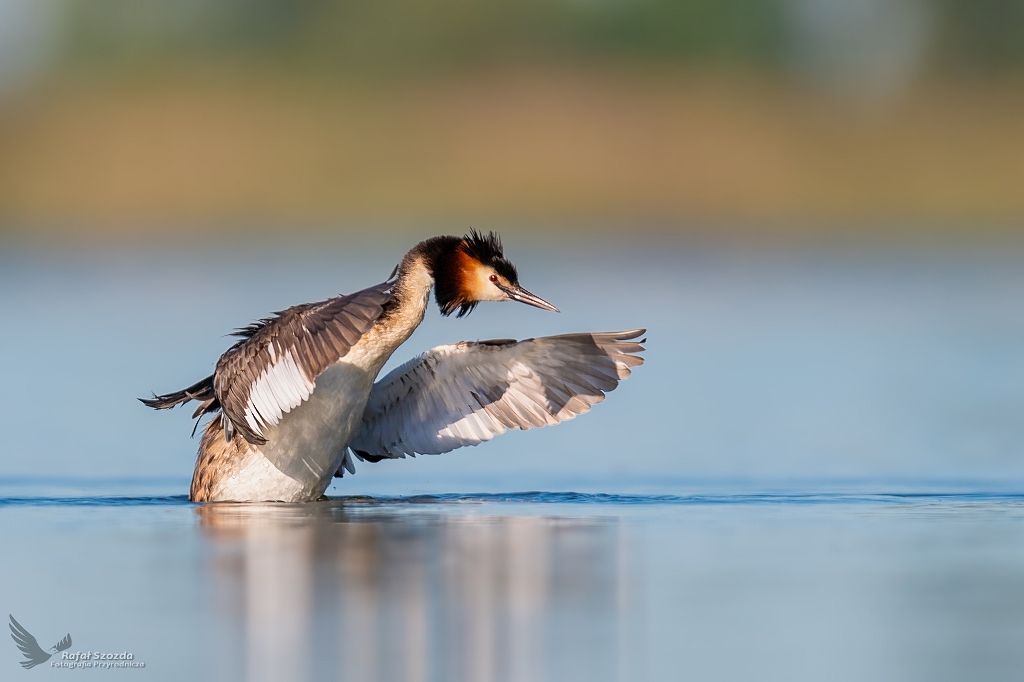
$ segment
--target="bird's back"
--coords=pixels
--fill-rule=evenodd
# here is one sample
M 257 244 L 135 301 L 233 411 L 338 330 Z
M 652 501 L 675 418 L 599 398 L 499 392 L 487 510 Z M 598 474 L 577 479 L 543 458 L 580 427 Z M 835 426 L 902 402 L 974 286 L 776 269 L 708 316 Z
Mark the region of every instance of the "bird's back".
M 422 319 L 429 290 L 429 277 L 423 272 L 415 289 L 393 298 L 390 286 L 375 287 L 350 296 L 344 306 L 298 306 L 247 331 L 248 336 L 220 358 L 213 386 L 228 419 L 215 419 L 205 428 L 192 485 L 192 501 L 247 500 L 306 501 L 321 496 L 339 467 L 349 441 L 360 424 L 373 381 L 394 350 L 406 340 Z M 360 334 L 341 337 L 348 327 L 356 327 Z M 416 278 L 407 273 L 405 283 Z

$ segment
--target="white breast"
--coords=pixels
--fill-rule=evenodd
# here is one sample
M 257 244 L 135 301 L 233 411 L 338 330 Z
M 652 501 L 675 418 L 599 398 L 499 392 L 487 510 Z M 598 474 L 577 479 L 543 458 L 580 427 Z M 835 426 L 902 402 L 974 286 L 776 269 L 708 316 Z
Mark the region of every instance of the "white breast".
M 279 423 L 267 430 L 268 443 L 254 448 L 238 462 L 231 474 L 221 479 L 211 492 L 211 499 L 219 501 L 244 501 L 273 500 L 290 502 L 307 501 L 322 496 L 339 466 L 349 441 L 360 424 L 376 371 L 343 360 L 333 365 L 317 378 L 316 387 L 309 399 L 282 417 Z
M 268 441 L 260 446 L 250 446 L 211 487 L 210 501 L 283 501 L 294 502 L 314 500 L 323 494 L 341 463 L 346 448 L 362 421 L 365 408 L 374 380 L 395 349 L 407 339 L 422 320 L 433 280 L 421 258 L 408 265 L 396 288 L 401 290 L 402 305 L 391 313 L 384 324 L 380 320 L 340 359 L 317 376 L 312 391 L 305 400 L 285 401 L 290 411 L 267 409 L 275 417 L 261 431 Z

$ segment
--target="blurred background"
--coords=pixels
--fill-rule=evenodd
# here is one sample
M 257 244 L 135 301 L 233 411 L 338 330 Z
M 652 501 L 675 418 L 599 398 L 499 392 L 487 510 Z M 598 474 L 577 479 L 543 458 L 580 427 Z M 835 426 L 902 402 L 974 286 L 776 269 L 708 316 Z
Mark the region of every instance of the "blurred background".
M 502 225 L 576 237 L 623 227 L 659 235 L 846 237 L 853 235 L 952 235 L 962 239 L 1019 233 L 1024 212 L 1024 4 L 1016 0 L 520 0 L 515 2 L 322 0 L 0 0 L 0 235 L 8 239 L 130 240 L 269 236 L 399 230 L 425 226 Z
M 0 0 L 0 542 L 11 559 L 0 570 L 0 604 L 46 644 L 69 632 L 82 650 L 135 652 L 149 679 L 360 680 L 679 680 L 681 668 L 700 680 L 1021 680 L 1024 582 L 1024 0 Z M 185 499 L 197 449 L 188 410 L 155 413 L 134 398 L 183 388 L 211 372 L 233 329 L 288 306 L 380 283 L 416 240 L 470 229 L 498 230 L 525 286 L 561 308 L 559 316 L 516 304 L 482 305 L 466 319 L 443 319 L 433 310 L 390 367 L 442 342 L 648 327 L 647 362 L 588 416 L 439 456 L 360 465 L 316 504 L 193 507 Z M 5 643 L 0 664 L 14 670 L 21 654 Z
M 466 339 L 649 327 L 649 363 L 591 418 L 442 457 L 364 467 L 340 488 L 350 492 L 542 489 L 644 490 L 697 478 L 892 480 L 1003 481 L 1024 477 L 1024 359 L 1024 2 L 1009 0 L 522 0 L 516 2 L 320 0 L 0 0 L 0 314 L 12 323 L 0 346 L 12 363 L 0 403 L 7 450 L 0 472 L 8 476 L 167 476 L 188 479 L 194 451 L 187 415 L 149 413 L 131 399 L 189 385 L 209 372 L 231 329 L 286 306 L 359 289 L 384 279 L 411 244 L 433 234 L 498 229 L 527 286 L 565 311 L 553 316 L 519 306 L 483 306 L 467 320 L 443 320 L 433 313 L 395 363 L 436 344 Z

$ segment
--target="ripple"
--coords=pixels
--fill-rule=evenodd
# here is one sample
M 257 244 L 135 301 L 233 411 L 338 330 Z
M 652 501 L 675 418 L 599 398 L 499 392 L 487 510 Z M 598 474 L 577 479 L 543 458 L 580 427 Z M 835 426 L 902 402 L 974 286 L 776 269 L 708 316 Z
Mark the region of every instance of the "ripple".
M 333 505 L 358 506 L 472 505 L 477 504 L 637 506 L 642 505 L 852 505 L 886 505 L 1024 503 L 1024 492 L 981 492 L 833 493 L 768 493 L 661 495 L 528 491 L 507 493 L 470 493 L 426 494 L 406 496 L 344 496 L 325 498 L 319 502 Z M 73 507 L 78 506 L 171 506 L 192 504 L 186 495 L 138 496 L 18 496 L 0 497 L 0 507 L 21 506 Z
M 593 493 L 529 491 L 509 493 L 439 494 L 404 496 L 352 496 L 331 498 L 331 501 L 354 505 L 476 504 L 495 503 L 526 504 L 658 505 L 747 505 L 770 504 L 799 505 L 832 504 L 913 504 L 925 502 L 943 503 L 1024 502 L 1024 493 L 1010 492 L 969 492 L 943 493 L 939 492 L 877 493 L 760 493 L 668 495 L 644 495 Z
M 0 507 L 11 506 L 50 506 L 54 507 L 71 506 L 162 506 L 190 504 L 187 494 L 173 496 L 75 496 L 71 497 L 31 496 L 0 497 Z

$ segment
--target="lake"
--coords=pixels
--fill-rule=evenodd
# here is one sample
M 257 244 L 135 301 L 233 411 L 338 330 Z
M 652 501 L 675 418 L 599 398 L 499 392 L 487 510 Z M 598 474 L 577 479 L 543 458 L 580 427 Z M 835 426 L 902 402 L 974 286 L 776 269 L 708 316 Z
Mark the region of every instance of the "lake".
M 1024 251 L 1012 249 L 736 248 L 703 244 L 517 245 L 514 234 L 504 237 L 525 286 L 563 309 L 559 315 L 511 304 L 483 305 L 465 320 L 443 319 L 433 311 L 391 365 L 442 342 L 648 327 L 647 363 L 591 413 L 555 428 L 518 432 L 447 455 L 368 464 L 327 490 L 332 500 L 306 505 L 190 505 L 185 498 L 196 448 L 187 411 L 153 413 L 133 398 L 180 388 L 208 374 L 233 328 L 288 305 L 353 290 L 384 279 L 405 249 L 392 244 L 90 250 L 7 248 L 0 257 L 0 349 L 8 359 L 0 400 L 0 546 L 0 603 L 45 648 L 71 633 L 71 652 L 129 653 L 145 668 L 56 670 L 49 661 L 23 672 L 13 641 L 0 659 L 4 679 L 57 674 L 246 680 L 671 680 L 1020 679 L 1024 665 L 1024 457 Z

